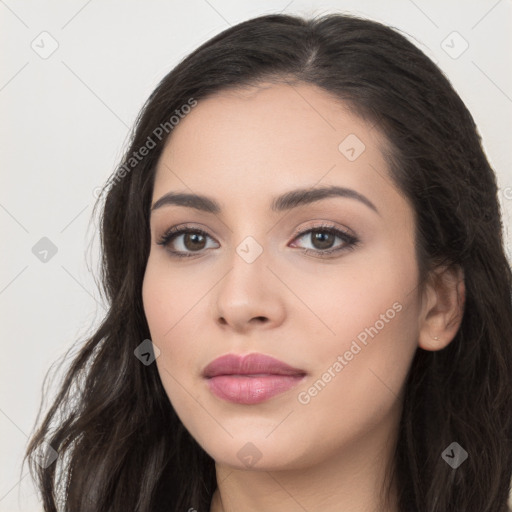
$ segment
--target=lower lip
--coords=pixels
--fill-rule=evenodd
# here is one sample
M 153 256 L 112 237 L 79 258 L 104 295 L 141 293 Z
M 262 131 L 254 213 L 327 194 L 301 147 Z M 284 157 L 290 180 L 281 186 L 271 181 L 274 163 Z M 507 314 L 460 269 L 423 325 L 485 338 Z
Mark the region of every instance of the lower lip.
M 267 400 L 294 387 L 304 379 L 305 375 L 277 375 L 276 374 L 263 376 L 229 375 L 224 375 L 208 378 L 207 381 L 209 388 L 214 394 L 220 398 L 233 403 L 250 405 L 259 403 Z

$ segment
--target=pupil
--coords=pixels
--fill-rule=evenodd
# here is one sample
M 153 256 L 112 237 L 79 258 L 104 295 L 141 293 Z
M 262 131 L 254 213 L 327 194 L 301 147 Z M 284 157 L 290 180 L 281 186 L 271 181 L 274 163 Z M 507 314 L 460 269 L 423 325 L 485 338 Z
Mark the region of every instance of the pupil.
M 204 246 L 204 239 L 203 235 L 196 233 L 194 234 L 187 234 L 185 238 L 185 246 L 189 249 L 201 249 L 201 241 L 198 242 L 198 239 L 203 239 L 202 242 Z M 187 242 L 192 239 L 192 244 L 187 243 Z
M 333 241 L 332 239 L 331 239 L 334 235 L 330 233 L 321 232 L 317 232 L 314 236 L 314 241 L 316 242 L 320 242 L 320 246 L 319 248 L 317 244 L 314 244 L 317 248 L 322 249 L 326 249 L 330 248 Z

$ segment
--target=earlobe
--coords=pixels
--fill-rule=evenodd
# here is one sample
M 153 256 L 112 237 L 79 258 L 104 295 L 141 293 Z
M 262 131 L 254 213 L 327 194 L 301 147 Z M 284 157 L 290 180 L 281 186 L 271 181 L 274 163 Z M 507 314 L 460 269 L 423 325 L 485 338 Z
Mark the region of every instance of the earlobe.
M 463 318 L 466 293 L 463 268 L 458 267 L 443 267 L 436 270 L 427 283 L 423 299 L 423 305 L 420 320 L 418 344 L 423 350 L 435 351 L 443 349 L 453 340 L 459 329 Z

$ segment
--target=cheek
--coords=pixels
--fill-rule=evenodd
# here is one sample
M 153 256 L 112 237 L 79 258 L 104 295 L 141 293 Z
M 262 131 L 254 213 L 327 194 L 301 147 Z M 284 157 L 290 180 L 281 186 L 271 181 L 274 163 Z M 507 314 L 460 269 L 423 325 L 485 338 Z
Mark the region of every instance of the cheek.
M 415 259 L 389 252 L 380 252 L 379 258 L 362 262 L 360 272 L 351 267 L 351 274 L 340 272 L 336 279 L 325 282 L 323 298 L 318 292 L 309 296 L 320 318 L 327 319 L 331 334 L 324 330 L 321 343 L 315 343 L 313 347 L 305 347 L 305 353 L 312 364 L 311 379 L 297 391 L 297 402 L 311 422 L 308 427 L 314 430 L 321 429 L 327 437 L 336 438 L 343 434 L 349 438 L 373 428 L 400 405 L 399 396 L 417 346 L 419 305 L 416 290 L 418 276 Z
M 142 289 L 143 306 L 150 330 L 155 343 L 157 339 L 166 346 L 183 325 L 187 324 L 187 329 L 194 325 L 190 320 L 196 313 L 202 298 L 211 286 L 207 282 L 192 278 L 190 272 L 176 272 L 164 255 L 156 254 L 154 257 L 150 255 L 145 273 Z
M 202 360 L 199 355 L 204 353 L 205 345 L 204 317 L 205 317 L 204 298 L 212 284 L 200 279 L 191 279 L 190 272 L 174 272 L 165 258 L 158 254 L 154 258 L 150 255 L 146 269 L 142 289 L 142 296 L 145 315 L 147 320 L 152 341 L 160 350 L 160 355 L 156 361 L 163 384 L 169 396 L 175 394 L 174 390 L 180 383 L 184 384 L 200 372 Z
M 372 340 L 372 334 L 380 339 L 390 336 L 394 339 L 410 338 L 411 330 L 417 323 L 418 305 L 416 301 L 416 292 L 419 276 L 413 250 L 408 245 L 400 251 L 390 243 L 375 248 L 364 253 L 355 253 L 335 267 L 331 266 L 319 267 L 314 274 L 301 271 L 301 278 L 292 281 L 293 276 L 287 276 L 288 280 L 293 283 L 295 293 L 307 307 L 310 312 L 305 312 L 304 307 L 299 308 L 302 314 L 291 313 L 309 334 L 305 349 L 312 348 L 311 355 L 316 361 L 315 353 L 320 356 L 341 350 L 349 350 L 351 341 L 358 337 L 361 343 Z M 312 335 L 321 342 L 311 347 Z M 401 337 L 404 328 L 409 331 Z
M 296 401 L 299 415 L 308 418 L 308 432 L 321 432 L 327 442 L 338 443 L 352 442 L 373 430 L 379 428 L 399 415 L 402 403 L 401 395 L 409 367 L 416 350 L 416 319 L 413 313 L 414 307 L 407 303 L 401 303 L 402 309 L 386 324 L 384 320 L 363 322 L 359 325 L 352 325 L 351 329 L 357 335 L 340 338 L 337 347 L 322 353 L 323 361 L 318 363 L 307 384 L 297 391 Z
M 186 343 L 177 342 L 181 327 L 187 322 L 187 311 L 191 309 L 194 297 L 190 287 L 185 287 L 180 281 L 179 277 L 170 273 L 164 264 L 149 257 L 142 288 L 142 295 L 144 310 L 149 329 L 152 342 L 159 348 L 160 353 L 155 362 L 164 388 L 167 396 L 174 409 L 182 414 L 190 408 L 190 397 L 183 393 L 183 386 L 190 388 L 185 379 L 185 373 L 179 369 L 189 368 L 193 361 L 194 348 L 193 343 L 194 336 Z M 177 294 L 176 290 L 182 289 L 187 292 Z

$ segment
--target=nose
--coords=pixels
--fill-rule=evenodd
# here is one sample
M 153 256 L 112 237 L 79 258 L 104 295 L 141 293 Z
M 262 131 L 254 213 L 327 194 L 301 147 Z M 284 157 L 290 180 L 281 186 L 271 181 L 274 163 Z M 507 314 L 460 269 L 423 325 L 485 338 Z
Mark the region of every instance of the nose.
M 216 288 L 213 298 L 215 302 L 214 309 L 217 325 L 224 329 L 230 328 L 240 333 L 253 329 L 268 329 L 277 327 L 284 321 L 285 311 L 283 284 L 276 277 L 269 267 L 269 259 L 265 250 L 253 260 L 245 255 L 239 246 L 238 251 L 234 250 L 233 254 L 228 263 L 229 269 Z M 241 243 L 242 248 L 246 247 Z

